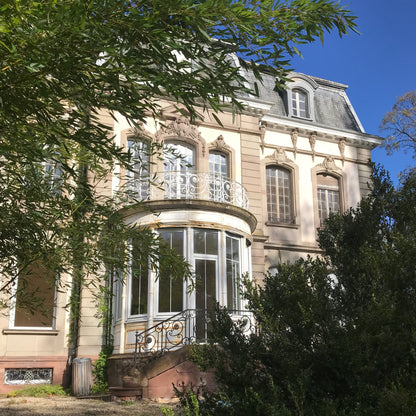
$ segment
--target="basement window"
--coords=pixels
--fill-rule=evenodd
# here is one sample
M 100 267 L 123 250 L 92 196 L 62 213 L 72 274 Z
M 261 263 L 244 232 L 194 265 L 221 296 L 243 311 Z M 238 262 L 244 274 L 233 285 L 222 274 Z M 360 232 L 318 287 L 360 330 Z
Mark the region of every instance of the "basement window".
M 27 384 L 31 385 L 36 384 L 52 384 L 53 376 L 53 368 L 12 368 L 10 369 L 5 369 L 4 384 L 9 385 L 23 385 Z

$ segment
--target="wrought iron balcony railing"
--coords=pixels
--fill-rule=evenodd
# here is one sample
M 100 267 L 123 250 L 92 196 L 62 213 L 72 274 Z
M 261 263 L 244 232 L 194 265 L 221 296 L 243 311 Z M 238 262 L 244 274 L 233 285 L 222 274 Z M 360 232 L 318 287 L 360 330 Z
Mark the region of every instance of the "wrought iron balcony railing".
M 153 326 L 142 332 L 136 331 L 135 338 L 135 356 L 140 352 L 163 352 L 179 348 L 185 345 L 197 343 L 205 343 L 207 340 L 207 336 L 210 323 L 210 315 L 213 311 L 194 309 L 187 309 Z M 230 310 L 229 313 L 232 319 L 238 323 L 243 332 L 248 335 L 254 332 L 256 328 L 253 316 L 251 312 L 244 310 Z
M 145 200 L 152 200 L 167 199 L 171 200 L 184 199 L 200 199 L 231 204 L 248 210 L 249 203 L 246 189 L 239 183 L 217 174 L 207 173 L 197 173 L 186 171 L 167 171 L 169 172 L 155 173 L 152 177 L 144 176 L 127 179 L 127 190 L 130 196 L 136 199 Z

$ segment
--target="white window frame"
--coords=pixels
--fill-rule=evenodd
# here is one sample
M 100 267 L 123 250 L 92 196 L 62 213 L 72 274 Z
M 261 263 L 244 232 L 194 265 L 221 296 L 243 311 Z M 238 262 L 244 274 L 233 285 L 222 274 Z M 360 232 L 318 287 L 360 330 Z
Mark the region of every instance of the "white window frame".
M 218 239 L 218 254 L 203 254 L 194 252 L 194 229 L 206 229 L 199 227 L 168 227 L 160 230 L 182 230 L 183 234 L 183 251 L 185 260 L 195 269 L 195 260 L 215 260 L 216 264 L 216 300 L 222 305 L 227 305 L 227 281 L 226 268 L 227 264 L 226 249 L 226 240 L 227 236 L 239 240 L 239 253 L 240 277 L 247 273 L 251 276 L 250 251 L 250 247 L 245 244 L 246 238 L 236 233 L 211 228 L 217 233 Z M 127 278 L 127 307 L 126 322 L 148 321 L 151 318 L 158 321 L 166 319 L 178 312 L 159 312 L 159 280 L 155 280 L 155 272 L 149 268 L 148 303 L 147 314 L 135 315 L 130 315 L 132 298 L 131 275 L 131 260 L 130 260 Z M 195 309 L 196 303 L 195 290 L 189 294 L 188 291 L 189 282 L 184 281 L 183 286 L 183 310 L 190 309 Z M 240 310 L 245 310 L 247 302 L 240 298 Z M 129 248 L 131 251 L 131 242 Z

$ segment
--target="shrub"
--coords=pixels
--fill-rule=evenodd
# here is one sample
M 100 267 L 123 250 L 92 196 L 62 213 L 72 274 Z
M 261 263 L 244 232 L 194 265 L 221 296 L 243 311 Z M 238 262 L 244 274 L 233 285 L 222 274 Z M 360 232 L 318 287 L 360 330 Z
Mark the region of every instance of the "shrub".
M 68 396 L 69 394 L 59 385 L 31 385 L 20 389 L 9 392 L 8 397 L 38 397 L 59 396 Z

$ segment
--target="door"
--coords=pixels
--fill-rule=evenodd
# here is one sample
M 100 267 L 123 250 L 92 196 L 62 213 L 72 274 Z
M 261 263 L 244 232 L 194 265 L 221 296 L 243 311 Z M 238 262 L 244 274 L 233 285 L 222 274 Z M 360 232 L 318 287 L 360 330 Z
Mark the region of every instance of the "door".
M 215 312 L 216 297 L 217 261 L 215 260 L 201 259 L 195 259 L 196 285 L 195 292 L 196 310 L 196 326 L 195 330 L 196 334 L 196 341 L 201 342 L 206 341 L 210 315 Z

